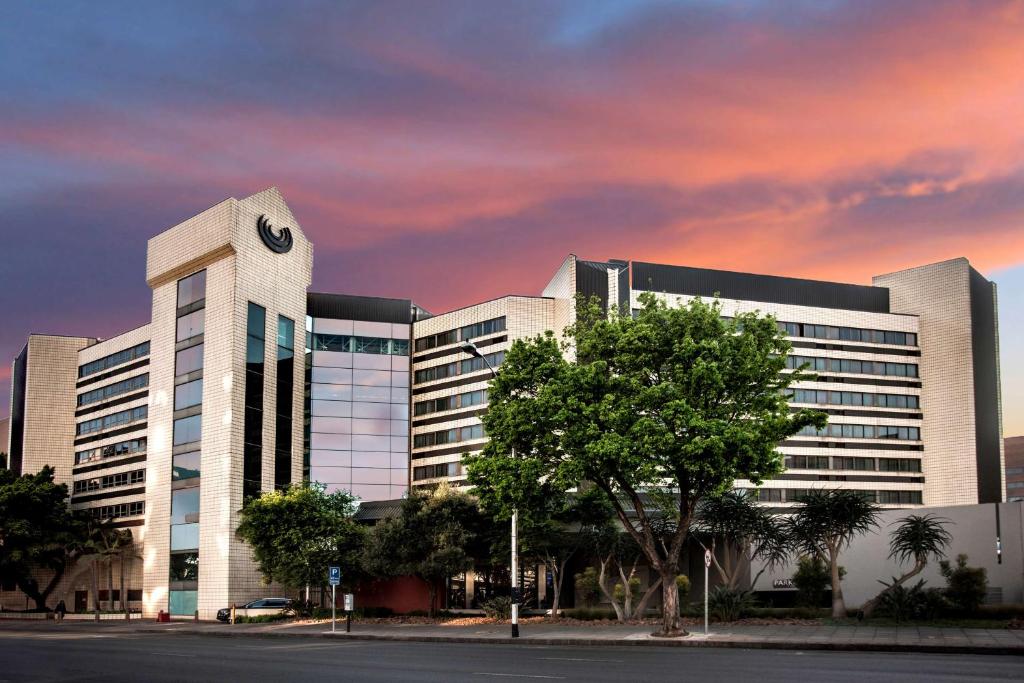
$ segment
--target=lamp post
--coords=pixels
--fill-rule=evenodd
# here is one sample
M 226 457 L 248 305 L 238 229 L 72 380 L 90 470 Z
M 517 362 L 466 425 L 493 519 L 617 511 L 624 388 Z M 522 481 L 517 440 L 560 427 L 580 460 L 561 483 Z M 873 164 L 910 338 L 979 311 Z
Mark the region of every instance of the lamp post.
M 519 610 L 518 545 L 517 539 L 518 513 L 517 508 L 513 508 L 511 524 L 511 591 L 512 595 L 511 614 L 511 638 L 519 638 L 519 626 L 518 622 Z M 482 360 L 493 378 L 497 378 L 497 371 L 472 341 L 465 341 L 460 345 L 463 351 Z M 515 459 L 515 452 L 513 448 L 511 457 Z

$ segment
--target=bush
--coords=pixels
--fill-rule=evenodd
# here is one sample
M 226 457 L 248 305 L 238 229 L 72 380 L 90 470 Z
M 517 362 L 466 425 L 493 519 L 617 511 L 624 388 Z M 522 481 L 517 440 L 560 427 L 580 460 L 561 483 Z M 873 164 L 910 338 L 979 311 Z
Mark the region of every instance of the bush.
M 831 589 L 831 577 L 828 565 L 820 557 L 801 556 L 798 560 L 798 567 L 792 578 L 793 585 L 797 590 L 797 604 L 806 607 L 819 607 L 823 605 L 826 592 Z M 840 579 L 845 575 L 845 569 L 839 567 Z
M 586 621 L 613 620 L 617 618 L 613 610 L 589 608 L 577 608 L 571 609 L 563 610 L 563 617 L 570 618 Z
M 511 618 L 512 602 L 510 597 L 503 596 L 499 596 L 484 602 L 482 606 L 486 616 L 497 619 L 506 620 Z
M 728 588 L 723 586 L 718 586 L 711 590 L 708 597 L 709 609 L 710 614 L 718 621 L 735 621 L 739 619 L 755 605 L 754 595 L 749 591 Z
M 278 614 L 251 616 L 236 616 L 235 623 L 263 623 L 281 621 L 290 619 L 294 615 L 287 613 L 280 613 Z
M 933 619 L 940 615 L 945 610 L 947 603 L 940 590 L 924 588 L 925 580 L 920 580 L 911 587 L 900 585 L 884 592 L 879 599 L 878 612 L 899 622 L 910 620 L 927 619 Z
M 676 578 L 676 584 L 678 592 L 678 601 L 681 609 L 686 603 L 691 589 L 691 584 L 688 576 L 680 574 Z
M 964 614 L 968 614 L 976 612 L 985 599 L 987 591 L 987 571 L 983 568 L 973 568 L 967 566 L 968 555 L 961 554 L 956 557 L 956 567 L 952 566 L 948 560 L 943 560 L 940 564 L 940 572 L 947 582 L 947 586 L 944 593 L 946 598 L 951 604 L 954 610 Z
M 582 572 L 574 575 L 575 584 L 584 605 L 590 607 L 597 605 L 600 599 L 599 574 L 595 567 L 588 567 Z
M 634 602 L 639 599 L 641 592 L 641 582 L 639 578 L 633 577 L 628 580 L 631 600 Z M 616 583 L 613 588 L 613 595 L 616 601 L 621 603 L 625 598 L 625 590 L 622 583 Z

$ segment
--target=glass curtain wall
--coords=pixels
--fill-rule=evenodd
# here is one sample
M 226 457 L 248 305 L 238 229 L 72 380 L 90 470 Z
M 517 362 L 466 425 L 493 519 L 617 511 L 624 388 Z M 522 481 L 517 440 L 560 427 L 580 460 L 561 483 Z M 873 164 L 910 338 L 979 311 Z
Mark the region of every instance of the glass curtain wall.
M 172 474 L 169 589 L 169 613 L 179 615 L 194 615 L 197 608 L 199 557 L 199 515 L 201 474 L 202 404 L 206 270 L 179 280 L 177 290 L 176 358 L 172 444 Z
M 265 383 L 265 334 L 266 312 L 264 308 L 250 301 L 248 305 L 246 360 L 243 462 L 243 504 L 251 498 L 259 495 L 262 487 L 262 462 L 264 387 Z

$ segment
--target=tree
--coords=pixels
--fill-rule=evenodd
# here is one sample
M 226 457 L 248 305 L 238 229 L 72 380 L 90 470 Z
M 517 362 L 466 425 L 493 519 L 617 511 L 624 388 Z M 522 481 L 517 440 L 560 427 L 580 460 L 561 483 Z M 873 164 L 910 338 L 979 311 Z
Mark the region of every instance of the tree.
M 734 490 L 706 498 L 698 508 L 694 529 L 698 534 L 707 538 L 707 544 L 712 553 L 712 563 L 723 585 L 731 589 L 737 588 L 742 575 L 743 568 L 752 565 L 755 560 L 762 560 L 763 567 L 750 579 L 750 591 L 754 588 L 759 577 L 768 569 L 775 569 L 785 564 L 791 552 L 790 539 L 783 520 L 763 506 L 757 505 L 748 492 Z
M 968 556 L 964 554 L 959 554 L 956 559 L 956 565 L 952 566 L 948 560 L 941 560 L 940 565 L 940 572 L 947 582 L 947 587 L 944 592 L 947 599 L 959 612 L 966 614 L 974 613 L 984 601 L 987 594 L 987 572 L 985 568 L 981 567 L 974 568 L 967 565 Z
M 832 618 L 842 618 L 847 615 L 841 587 L 841 569 L 839 563 L 839 553 L 850 545 L 853 539 L 877 527 L 878 507 L 859 492 L 852 490 L 837 489 L 833 490 L 812 490 L 800 499 L 801 507 L 788 519 L 788 527 L 795 544 L 806 554 L 822 559 L 829 567 L 832 592 Z
M 0 470 L 7 469 L 8 465 L 8 455 L 4 452 L 0 452 Z
M 784 372 L 790 346 L 772 318 L 746 312 L 724 320 L 720 305 L 695 299 L 681 308 L 670 308 L 653 294 L 645 293 L 635 317 L 627 313 L 606 315 L 596 303 L 578 301 L 576 323 L 567 330 L 564 350 L 552 334 L 514 342 L 490 388 L 488 410 L 483 419 L 489 439 L 479 460 L 504 460 L 506 494 L 521 509 L 526 509 L 538 479 L 568 489 L 589 481 L 606 494 L 623 528 L 637 544 L 662 584 L 663 635 L 681 635 L 675 579 L 694 512 L 702 498 L 729 490 L 737 478 L 759 482 L 783 471 L 777 444 L 807 425 L 824 425 L 825 415 L 809 410 L 790 411 L 786 391 L 792 382 L 808 377 L 800 371 Z M 658 490 L 673 498 L 669 516 L 646 494 Z M 667 521 L 672 531 L 659 540 L 658 527 Z
M 353 496 L 344 490 L 326 494 L 323 484 L 306 483 L 270 492 L 249 500 L 242 509 L 241 520 L 237 532 L 238 536 L 252 547 L 254 559 L 267 582 L 276 581 L 296 590 L 325 584 L 329 566 L 341 566 L 343 581 L 347 585 L 352 585 L 360 569 L 360 559 L 364 544 L 365 530 L 352 518 L 356 508 Z
M 870 617 L 878 605 L 888 593 L 892 592 L 923 571 L 931 556 L 941 561 L 945 556 L 945 550 L 952 541 L 952 536 L 945 527 L 948 520 L 928 514 L 923 515 L 909 515 L 898 522 L 890 537 L 890 549 L 889 558 L 902 565 L 909 561 L 914 563 L 910 570 L 889 584 L 876 596 L 863 605 L 862 609 L 864 617 Z
M 468 495 L 442 485 L 432 492 L 412 491 L 402 503 L 400 515 L 383 521 L 374 528 L 366 548 L 365 564 L 367 571 L 380 577 L 415 576 L 425 583 L 428 591 L 428 613 L 433 618 L 436 607 L 437 585 L 473 567 L 474 555 L 486 554 L 480 544 L 482 519 L 477 501 Z
M 81 548 L 87 533 L 87 514 L 70 510 L 67 503 L 68 494 L 66 485 L 53 483 L 54 469 L 45 466 L 40 472 L 18 476 L 9 470 L 0 470 L 0 578 L 15 582 L 19 589 L 35 602 L 37 610 L 45 610 L 47 599 L 60 582 L 66 570 L 81 554 Z M 46 585 L 41 587 L 33 575 L 34 569 L 50 569 L 54 574 Z

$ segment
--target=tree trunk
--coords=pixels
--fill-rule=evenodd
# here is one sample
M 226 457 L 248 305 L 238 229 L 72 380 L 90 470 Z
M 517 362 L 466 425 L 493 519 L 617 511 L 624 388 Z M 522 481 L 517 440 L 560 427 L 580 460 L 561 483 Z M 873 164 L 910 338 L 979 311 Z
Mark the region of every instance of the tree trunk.
M 435 583 L 432 580 L 429 584 L 428 592 L 429 598 L 428 616 L 433 619 L 435 615 L 435 608 L 437 588 Z
M 829 556 L 831 575 L 832 597 L 832 618 L 846 618 L 846 608 L 842 592 L 840 574 L 838 560 L 838 552 L 832 548 L 829 548 Z
M 113 612 L 114 610 L 113 581 L 113 557 L 111 554 L 107 559 L 108 596 L 108 611 Z
M 676 566 L 663 566 L 659 569 L 662 592 L 662 613 L 663 623 L 662 630 L 655 635 L 666 637 L 674 637 L 688 634 L 682 628 L 679 613 L 678 590 L 675 582 Z
M 125 563 L 128 553 L 124 551 L 120 556 L 119 562 L 120 580 L 120 597 L 121 609 L 128 619 L 129 612 L 127 607 L 125 581 Z
M 639 601 L 631 616 L 634 619 L 642 619 L 645 612 L 649 601 L 661 585 L 662 580 L 659 577 L 655 582 L 651 584 Z
M 614 596 L 614 589 L 607 586 L 607 573 L 606 571 L 607 565 L 611 560 L 610 556 L 606 558 L 599 559 L 600 567 L 598 582 L 600 591 L 611 604 L 615 612 L 618 621 L 622 622 L 626 621 L 627 615 L 625 615 L 622 608 Z
M 553 579 L 552 604 L 550 617 L 557 620 L 559 609 L 562 584 L 564 576 L 566 560 L 560 564 L 556 562 L 551 563 Z
M 100 606 L 99 593 L 99 575 L 98 558 L 94 557 L 92 561 L 92 569 L 91 573 L 92 577 L 92 583 L 94 603 L 94 615 L 95 621 L 100 621 L 99 610 Z
M 893 590 L 918 574 L 924 569 L 925 563 L 918 562 L 910 572 L 906 573 L 898 579 L 892 584 L 883 589 L 879 594 L 865 603 L 861 609 L 864 618 L 870 618 L 883 596 Z

